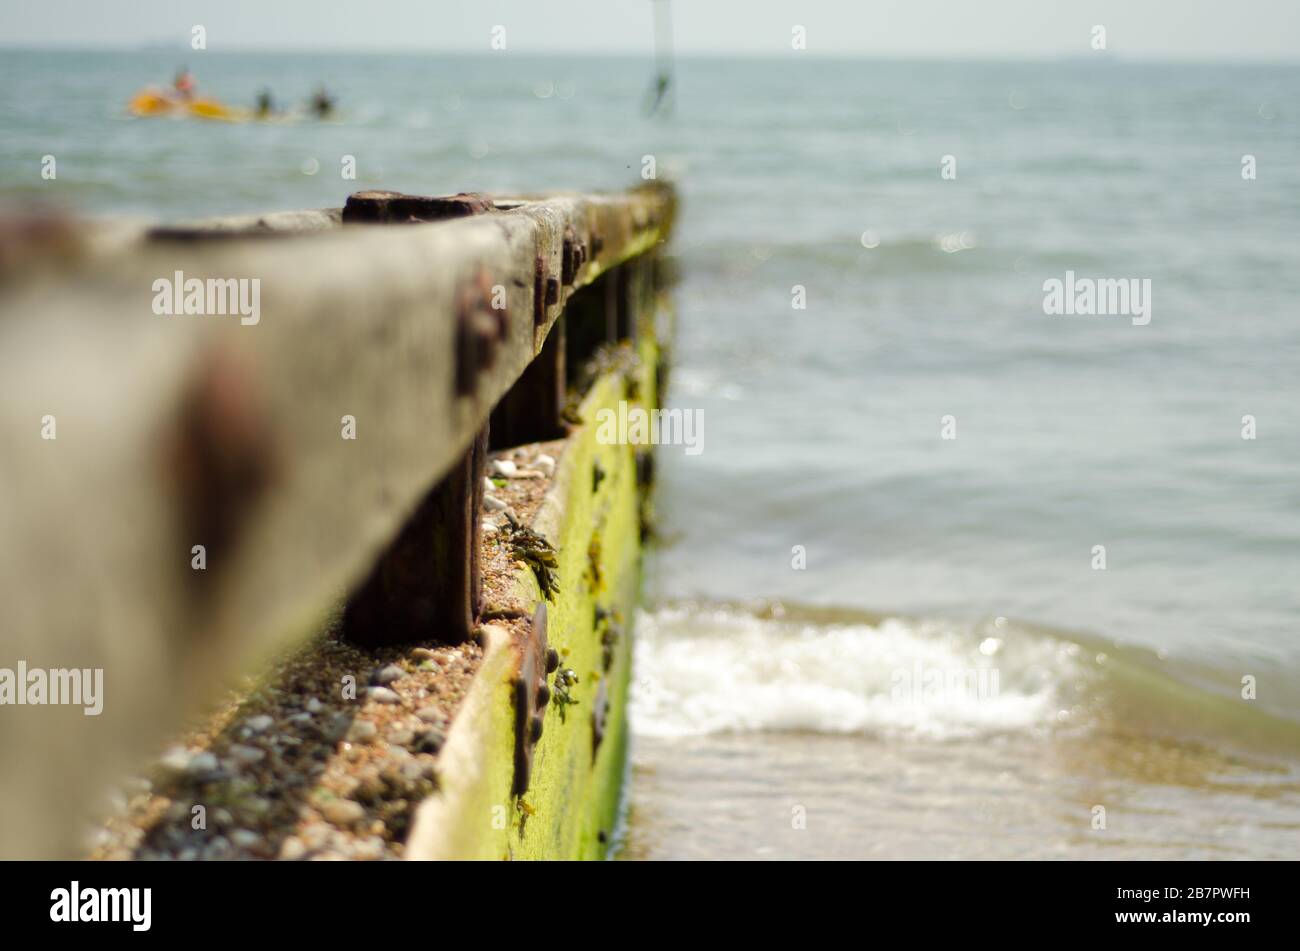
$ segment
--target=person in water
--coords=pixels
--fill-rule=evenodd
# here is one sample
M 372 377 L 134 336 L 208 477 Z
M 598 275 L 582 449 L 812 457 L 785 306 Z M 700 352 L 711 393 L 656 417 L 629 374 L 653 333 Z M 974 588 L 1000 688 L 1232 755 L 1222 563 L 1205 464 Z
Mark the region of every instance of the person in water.
M 173 84 L 174 89 L 180 97 L 187 100 L 192 98 L 196 85 L 194 77 L 186 67 L 182 67 L 177 73 L 174 79 Z
M 332 114 L 335 106 L 335 101 L 323 85 L 318 87 L 310 102 L 311 111 L 319 118 L 325 118 Z
M 275 111 L 273 98 L 269 89 L 264 88 L 258 94 L 256 102 L 256 115 L 260 118 L 265 118 L 273 115 Z

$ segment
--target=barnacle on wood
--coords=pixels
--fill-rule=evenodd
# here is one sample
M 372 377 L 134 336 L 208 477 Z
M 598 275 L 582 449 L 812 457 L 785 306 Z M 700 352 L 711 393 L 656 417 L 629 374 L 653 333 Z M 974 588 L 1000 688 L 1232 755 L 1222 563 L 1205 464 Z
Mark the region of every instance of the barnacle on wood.
M 554 682 L 553 699 L 562 723 L 567 721 L 567 707 L 580 703 L 572 694 L 572 687 L 578 684 L 579 678 L 577 674 L 573 669 L 566 667 L 557 671 Z

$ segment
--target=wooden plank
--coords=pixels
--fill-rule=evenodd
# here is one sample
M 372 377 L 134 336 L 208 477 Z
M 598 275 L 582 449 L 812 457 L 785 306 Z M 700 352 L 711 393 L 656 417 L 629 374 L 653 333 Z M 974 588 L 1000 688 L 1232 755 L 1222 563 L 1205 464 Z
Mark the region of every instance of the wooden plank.
M 0 598 L 4 606 L 0 667 L 102 669 L 103 710 L 89 717 L 78 706 L 0 706 L 0 848 L 3 857 L 72 855 L 82 848 L 78 818 L 96 807 L 109 782 L 222 680 L 313 625 L 322 609 L 360 582 L 433 485 L 464 457 L 494 407 L 539 351 L 571 291 L 667 239 L 674 199 L 667 187 L 648 187 L 625 193 L 510 200 L 474 217 L 407 226 L 343 224 L 333 213 L 306 213 L 300 230 L 291 215 L 187 228 L 150 238 L 146 233 L 31 254 L 0 290 Z M 184 279 L 258 280 L 257 316 L 158 316 L 155 281 Z M 466 300 L 481 287 L 504 292 L 504 328 L 488 362 L 485 347 L 462 345 Z M 553 303 L 535 307 L 539 258 Z M 195 546 L 204 546 L 205 569 L 194 569 Z

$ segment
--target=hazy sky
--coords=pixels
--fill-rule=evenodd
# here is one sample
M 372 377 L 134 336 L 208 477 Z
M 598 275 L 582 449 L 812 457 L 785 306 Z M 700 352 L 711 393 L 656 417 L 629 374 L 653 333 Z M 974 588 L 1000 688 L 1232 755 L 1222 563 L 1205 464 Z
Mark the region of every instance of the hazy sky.
M 676 47 L 682 52 L 789 53 L 793 25 L 804 25 L 811 55 L 1033 57 L 1088 54 L 1092 26 L 1105 25 L 1109 51 L 1126 58 L 1294 60 L 1300 58 L 1300 0 L 672 0 Z M 187 44 L 193 24 L 206 27 L 209 50 L 229 48 L 488 50 L 493 26 L 504 25 L 509 51 L 650 52 L 652 41 L 652 0 L 208 0 L 5 0 L 0 5 L 0 45 L 132 46 L 144 43 Z

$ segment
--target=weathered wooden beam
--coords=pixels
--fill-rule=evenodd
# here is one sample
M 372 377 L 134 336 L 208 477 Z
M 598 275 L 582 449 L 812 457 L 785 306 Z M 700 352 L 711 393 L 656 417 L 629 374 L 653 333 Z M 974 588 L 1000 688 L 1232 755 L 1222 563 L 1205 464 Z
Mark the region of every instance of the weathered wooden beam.
M 569 296 L 615 265 L 655 248 L 668 235 L 674 206 L 671 190 L 655 186 L 620 194 L 494 199 L 490 210 L 468 217 L 403 227 L 345 224 L 338 212 L 267 216 L 159 229 L 110 229 L 69 247 L 63 240 L 13 258 L 0 289 L 0 602 L 4 604 L 0 667 L 99 669 L 104 677 L 103 711 L 33 706 L 0 708 L 0 857 L 75 855 L 80 847 L 78 818 L 114 777 L 228 675 L 308 629 L 331 603 L 359 585 L 434 484 L 462 462 L 497 404 L 538 354 Z M 193 280 L 208 294 L 216 281 L 248 282 L 250 308 L 241 316 L 164 315 L 155 311 Z M 483 288 L 505 307 L 482 307 Z

